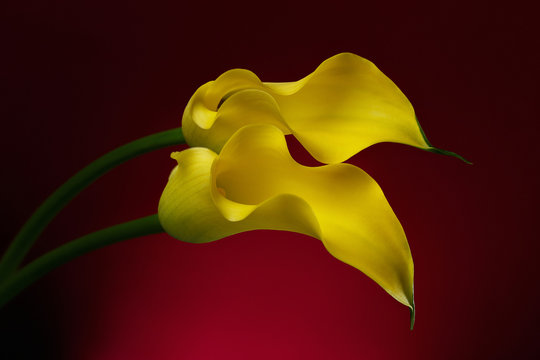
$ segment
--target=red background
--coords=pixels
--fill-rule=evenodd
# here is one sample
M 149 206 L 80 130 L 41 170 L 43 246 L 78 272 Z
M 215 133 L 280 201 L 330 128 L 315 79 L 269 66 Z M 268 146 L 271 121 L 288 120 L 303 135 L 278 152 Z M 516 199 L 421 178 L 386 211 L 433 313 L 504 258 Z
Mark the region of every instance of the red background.
M 2 128 L 2 249 L 45 197 L 77 170 L 111 149 L 142 136 L 178 126 L 186 102 L 198 86 L 233 67 L 249 68 L 266 81 L 294 81 L 308 74 L 324 59 L 346 50 L 373 60 L 408 95 L 433 145 L 458 152 L 475 163 L 472 167 L 453 159 L 394 144 L 379 144 L 357 155 L 349 161 L 363 168 L 378 181 L 406 230 L 415 262 L 417 321 L 414 331 L 408 330 L 408 311 L 364 275 L 330 256 L 319 241 L 298 234 L 264 231 L 246 233 L 203 246 L 183 243 L 163 234 L 126 241 L 84 256 L 45 277 L 0 311 L 0 357 L 8 359 L 365 359 L 535 359 L 539 337 L 538 284 L 538 237 L 534 223 L 537 218 L 538 50 L 536 10 L 522 2 L 356 2 L 309 3 L 247 2 L 180 2 L 30 1 L 2 6 L 1 40 Z M 171 147 L 126 163 L 95 183 L 71 203 L 49 227 L 32 252 L 31 258 L 85 233 L 156 212 L 158 199 L 174 162 L 168 157 Z M 308 164 L 311 160 L 295 145 L 295 157 Z

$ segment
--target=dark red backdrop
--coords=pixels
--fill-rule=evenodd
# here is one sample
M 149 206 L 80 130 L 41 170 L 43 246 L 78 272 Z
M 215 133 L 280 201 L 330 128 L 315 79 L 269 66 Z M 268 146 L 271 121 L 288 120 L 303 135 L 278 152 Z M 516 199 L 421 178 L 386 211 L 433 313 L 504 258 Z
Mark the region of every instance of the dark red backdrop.
M 538 338 L 538 236 L 534 225 L 537 215 L 538 53 L 535 10 L 519 2 L 391 2 L 360 1 L 327 3 L 229 2 L 109 2 L 33 1 L 2 6 L 1 40 L 2 126 L 2 249 L 45 196 L 73 173 L 107 151 L 139 137 L 178 126 L 185 103 L 198 86 L 235 66 L 253 70 L 265 81 L 293 81 L 305 76 L 327 57 L 343 51 L 354 52 L 375 62 L 410 98 L 429 138 L 436 146 L 458 152 L 476 163 L 472 167 L 448 158 L 394 144 L 376 145 L 351 159 L 378 180 L 406 230 L 415 262 L 417 321 L 414 331 L 408 331 L 408 311 L 362 274 L 332 258 L 318 241 L 298 234 L 263 231 L 247 233 L 206 245 L 185 244 L 163 235 L 131 240 L 91 253 L 51 273 L 0 311 L 0 357 L 8 359 L 353 359 L 533 359 Z M 160 194 L 173 164 L 167 148 L 129 162 L 98 181 L 67 207 L 40 239 L 32 257 L 84 233 L 155 212 Z M 310 160 L 297 148 L 296 156 L 306 163 Z

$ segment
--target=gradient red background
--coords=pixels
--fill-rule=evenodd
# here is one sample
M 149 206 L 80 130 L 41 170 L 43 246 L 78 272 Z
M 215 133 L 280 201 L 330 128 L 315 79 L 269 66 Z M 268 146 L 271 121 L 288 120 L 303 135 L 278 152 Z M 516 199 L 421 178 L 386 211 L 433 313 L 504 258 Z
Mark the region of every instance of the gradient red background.
M 367 2 L 298 3 L 258 2 L 180 2 L 30 1 L 2 6 L 1 40 L 2 126 L 2 249 L 45 197 L 72 174 L 107 151 L 139 137 L 178 126 L 184 106 L 197 87 L 233 67 L 249 68 L 266 81 L 294 81 L 311 72 L 324 59 L 346 50 L 373 60 L 409 97 L 430 140 L 436 146 L 458 152 L 475 163 L 472 167 L 453 159 L 394 144 L 379 144 L 350 159 L 377 179 L 406 230 L 415 263 L 417 322 L 413 332 L 408 330 L 408 311 L 364 275 L 330 256 L 319 241 L 298 234 L 264 231 L 246 233 L 206 245 L 185 244 L 164 234 L 131 240 L 88 254 L 46 276 L 0 311 L 0 356 L 4 359 L 421 359 L 526 359 L 537 357 L 540 336 L 538 302 L 538 234 L 533 223 L 537 220 L 538 48 L 536 11 L 524 2 Z M 158 199 L 174 162 L 169 157 L 170 147 L 126 163 L 95 183 L 68 206 L 44 233 L 30 257 L 91 231 L 156 212 Z M 293 143 L 296 158 L 305 163 L 314 163 Z

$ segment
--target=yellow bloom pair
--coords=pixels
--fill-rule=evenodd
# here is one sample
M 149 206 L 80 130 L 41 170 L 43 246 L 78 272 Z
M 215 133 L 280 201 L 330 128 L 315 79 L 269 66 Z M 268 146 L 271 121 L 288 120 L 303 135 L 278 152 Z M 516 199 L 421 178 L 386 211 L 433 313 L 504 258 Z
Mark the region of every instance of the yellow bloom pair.
M 413 288 L 413 262 L 404 231 L 377 183 L 362 170 L 352 165 L 341 163 L 368 146 L 381 142 L 397 142 L 425 149 L 432 149 L 419 127 L 411 104 L 394 83 L 369 61 L 350 53 L 343 53 L 326 60 L 312 73 L 299 81 L 290 83 L 263 83 L 250 71 L 238 69 L 229 71 L 198 89 L 187 105 L 182 122 L 185 139 L 192 148 L 171 155 L 179 163 L 172 172 L 159 204 L 159 219 L 164 229 L 175 238 L 194 243 L 210 242 L 240 232 L 258 229 L 286 230 L 306 234 L 319 239 L 333 256 L 365 273 L 397 300 L 414 311 Z M 306 167 L 295 162 L 289 154 L 285 140 L 286 134 L 293 134 L 318 161 L 331 165 L 317 167 Z

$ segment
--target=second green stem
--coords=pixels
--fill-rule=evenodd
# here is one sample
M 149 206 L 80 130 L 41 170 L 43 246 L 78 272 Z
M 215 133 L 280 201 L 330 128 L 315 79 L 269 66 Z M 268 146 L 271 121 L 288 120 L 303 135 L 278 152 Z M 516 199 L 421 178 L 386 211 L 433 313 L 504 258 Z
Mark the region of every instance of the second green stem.
M 59 247 L 40 257 L 15 273 L 0 285 L 0 308 L 20 292 L 37 280 L 55 268 L 83 254 L 120 241 L 152 234 L 163 232 L 157 215 L 153 215 L 120 224 L 86 235 Z
M 44 202 L 24 225 L 11 244 L 0 261 L 0 283 L 6 280 L 18 267 L 36 240 L 45 228 L 61 209 L 81 191 L 98 178 L 116 166 L 139 155 L 164 147 L 185 143 L 181 128 L 176 128 L 151 135 L 134 141 L 113 150 L 92 163 L 72 177 L 51 195 Z

